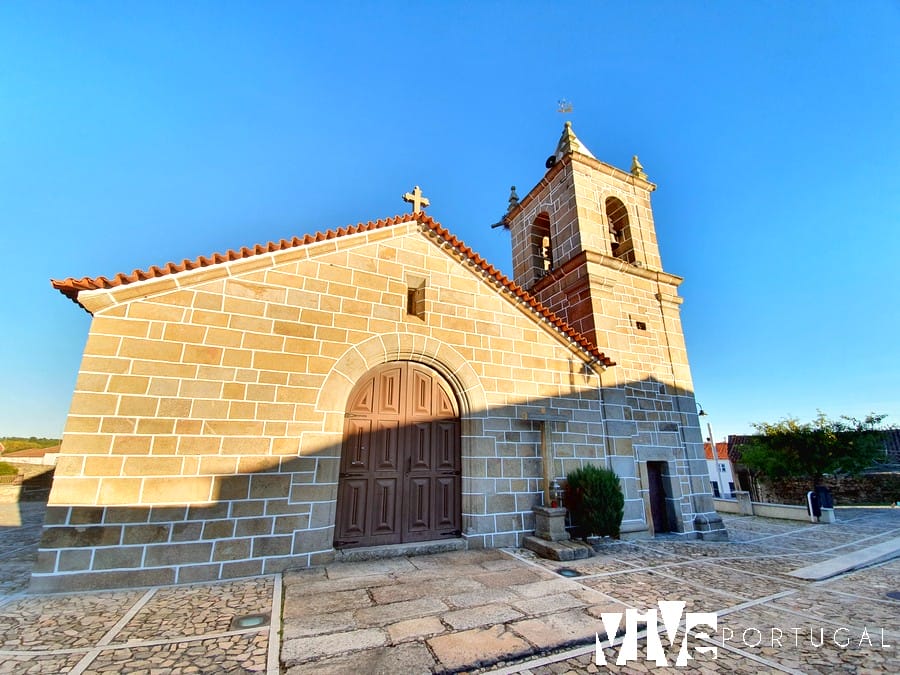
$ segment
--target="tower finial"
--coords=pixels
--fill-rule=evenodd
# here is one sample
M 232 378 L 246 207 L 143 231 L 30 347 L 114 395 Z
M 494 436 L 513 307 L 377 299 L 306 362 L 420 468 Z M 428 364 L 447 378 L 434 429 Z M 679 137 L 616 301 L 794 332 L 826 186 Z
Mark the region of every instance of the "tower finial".
M 648 178 L 647 174 L 644 172 L 643 167 L 639 160 L 637 155 L 633 155 L 631 170 L 631 174 L 636 177 L 646 181 Z
M 572 127 L 572 123 L 568 119 L 565 123 L 564 129 L 557 146 L 555 153 L 555 160 L 558 161 L 565 155 L 575 152 L 594 158 L 592 154 L 576 136 Z M 548 167 L 553 164 L 548 164 Z
M 519 202 L 519 198 L 516 192 L 516 186 L 511 186 L 510 193 L 508 201 L 508 212 L 513 210 L 517 206 Z

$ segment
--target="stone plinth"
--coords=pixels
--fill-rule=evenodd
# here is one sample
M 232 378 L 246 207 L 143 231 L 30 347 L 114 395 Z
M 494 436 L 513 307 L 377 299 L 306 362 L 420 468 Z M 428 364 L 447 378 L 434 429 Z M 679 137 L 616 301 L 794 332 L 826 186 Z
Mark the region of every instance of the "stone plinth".
M 560 541 L 570 539 L 565 527 L 565 517 L 567 512 L 565 508 L 558 507 L 533 506 L 532 509 L 535 515 L 535 537 L 549 541 Z
M 728 534 L 721 517 L 717 514 L 702 514 L 695 517 L 694 522 L 694 527 L 698 537 L 705 541 L 728 541 Z
M 543 558 L 561 561 L 568 561 L 588 558 L 593 555 L 593 549 L 589 544 L 569 539 L 560 541 L 551 541 L 535 536 L 526 536 L 523 541 L 523 547 L 533 551 Z

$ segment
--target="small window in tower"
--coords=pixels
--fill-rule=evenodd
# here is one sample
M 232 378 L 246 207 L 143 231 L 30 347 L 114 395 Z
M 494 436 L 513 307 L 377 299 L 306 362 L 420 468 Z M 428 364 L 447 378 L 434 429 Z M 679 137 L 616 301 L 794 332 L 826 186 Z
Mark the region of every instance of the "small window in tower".
M 647 330 L 647 326 L 646 322 L 642 321 L 636 321 L 635 324 L 637 329 L 642 331 L 646 331 Z

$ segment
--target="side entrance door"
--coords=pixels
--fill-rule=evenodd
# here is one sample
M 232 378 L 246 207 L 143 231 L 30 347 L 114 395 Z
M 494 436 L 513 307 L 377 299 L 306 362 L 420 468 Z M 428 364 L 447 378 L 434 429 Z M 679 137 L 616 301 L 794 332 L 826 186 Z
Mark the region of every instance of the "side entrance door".
M 391 362 L 366 373 L 350 395 L 346 412 L 337 503 L 335 547 L 344 548 L 422 541 L 460 536 L 460 452 L 458 408 L 449 386 L 437 372 L 425 366 L 410 362 Z
M 665 462 L 648 461 L 647 465 L 649 500 L 654 530 L 654 534 L 668 533 L 670 529 L 666 500 L 667 495 L 665 490 L 664 477 Z

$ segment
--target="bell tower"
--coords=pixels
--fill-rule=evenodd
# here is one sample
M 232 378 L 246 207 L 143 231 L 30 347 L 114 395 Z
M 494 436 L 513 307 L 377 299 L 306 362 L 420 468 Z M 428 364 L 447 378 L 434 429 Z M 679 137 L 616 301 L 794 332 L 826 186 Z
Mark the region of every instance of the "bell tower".
M 547 171 L 539 183 L 521 200 L 512 199 L 503 222 L 511 232 L 514 280 L 601 348 L 615 354 L 617 362 L 632 380 L 647 377 L 683 390 L 693 391 L 680 320 L 680 299 L 677 290 L 683 279 L 663 271 L 654 225 L 650 197 L 656 186 L 650 182 L 635 156 L 629 173 L 598 160 L 575 135 L 571 123 L 567 121 L 555 152 L 546 160 Z
M 689 364 L 681 325 L 678 289 L 683 279 L 663 270 L 651 207 L 651 193 L 656 189 L 635 155 L 629 172 L 599 161 L 577 137 L 567 121 L 555 151 L 547 160 L 545 176 L 520 200 L 513 190 L 508 211 L 501 222 L 511 233 L 514 280 L 615 360 L 617 365 L 602 374 L 601 395 L 609 434 L 607 456 L 626 487 L 626 519 L 642 517 L 648 531 L 674 531 L 714 538 L 726 535 L 713 506 Z M 651 495 L 653 482 L 666 496 Z M 630 506 L 627 486 L 635 488 Z

